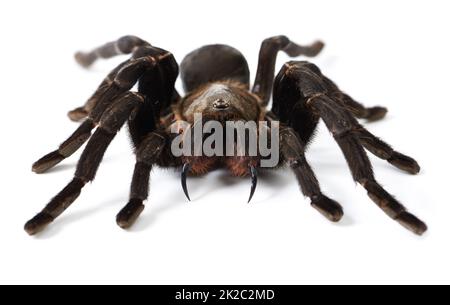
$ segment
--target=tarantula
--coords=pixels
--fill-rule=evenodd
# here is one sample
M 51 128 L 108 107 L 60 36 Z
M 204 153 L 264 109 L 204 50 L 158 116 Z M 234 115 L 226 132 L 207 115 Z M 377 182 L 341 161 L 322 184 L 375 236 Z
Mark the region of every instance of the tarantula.
M 227 168 L 234 176 L 248 175 L 252 177 L 251 199 L 256 187 L 260 156 L 253 157 L 231 156 L 193 157 L 187 156 L 175 157 L 169 149 L 174 136 L 168 128 L 182 119 L 194 125 L 193 113 L 201 113 L 207 116 L 233 120 L 280 122 L 280 164 L 288 165 L 295 174 L 303 194 L 309 198 L 312 206 L 331 221 L 336 222 L 343 217 L 343 209 L 339 204 L 322 193 L 315 175 L 305 157 L 305 150 L 321 118 L 324 122 L 342 151 L 355 181 L 366 189 L 370 198 L 389 216 L 414 233 L 421 235 L 427 230 L 426 224 L 410 213 L 376 181 L 366 150 L 396 167 L 411 174 L 417 174 L 421 168 L 415 160 L 396 151 L 362 126 L 356 119 L 379 120 L 385 116 L 387 109 L 383 107 L 373 107 L 367 108 L 342 91 L 313 64 L 305 61 L 291 61 L 286 63 L 275 78 L 275 64 L 278 51 L 283 51 L 291 57 L 304 56 L 315 57 L 325 45 L 319 41 L 307 46 L 300 46 L 284 36 L 271 37 L 263 41 L 260 49 L 258 67 L 253 87 L 250 92 L 249 71 L 247 61 L 239 51 L 227 45 L 210 45 L 197 49 L 186 56 L 180 66 L 181 79 L 187 95 L 181 98 L 174 86 L 179 72 L 178 64 L 171 53 L 134 36 L 126 36 L 88 52 L 78 52 L 75 57 L 78 63 L 87 68 L 99 58 L 109 58 L 122 54 L 132 54 L 131 58 L 121 64 L 108 75 L 85 105 L 69 112 L 69 117 L 74 121 L 83 121 L 73 134 L 55 150 L 34 163 L 32 170 L 37 173 L 43 173 L 70 156 L 88 140 L 87 144 L 78 163 L 73 180 L 38 214 L 25 225 L 25 230 L 31 235 L 36 234 L 52 222 L 76 200 L 85 184 L 93 180 L 107 148 L 120 128 L 127 122 L 137 159 L 131 184 L 130 200 L 117 216 L 117 224 L 122 228 L 129 228 L 144 209 L 143 203 L 148 197 L 150 171 L 155 166 L 180 168 L 183 188 L 188 199 L 186 180 L 187 174 L 198 175 L 219 168 Z M 271 110 L 267 109 L 273 88 L 273 106 Z M 138 92 L 131 91 L 137 82 Z

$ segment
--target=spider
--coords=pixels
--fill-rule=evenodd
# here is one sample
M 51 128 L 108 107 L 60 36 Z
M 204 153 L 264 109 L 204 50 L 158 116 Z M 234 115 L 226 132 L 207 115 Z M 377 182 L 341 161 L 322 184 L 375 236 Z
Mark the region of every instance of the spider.
M 361 125 L 357 119 L 372 121 L 383 119 L 388 110 L 383 107 L 365 107 L 342 91 L 313 64 L 305 61 L 288 61 L 275 77 L 275 65 L 278 52 L 283 51 L 291 57 L 303 56 L 314 57 L 325 47 L 321 41 L 305 46 L 298 45 L 282 35 L 265 39 L 261 45 L 256 76 L 253 87 L 250 91 L 249 72 L 247 61 L 239 51 L 227 45 L 210 45 L 199 48 L 186 56 L 179 67 L 174 57 L 171 53 L 134 36 L 126 36 L 97 48 L 90 52 L 79 52 L 74 57 L 82 67 L 90 67 L 98 58 L 109 58 L 122 54 L 131 54 L 131 58 L 118 66 L 108 75 L 85 105 L 68 112 L 69 119 L 82 122 L 72 135 L 55 150 L 33 164 L 32 171 L 42 174 L 70 156 L 86 142 L 86 146 L 77 165 L 73 180 L 48 203 L 46 207 L 25 225 L 25 231 L 31 235 L 38 233 L 59 216 L 76 200 L 84 186 L 93 180 L 107 148 L 121 127 L 127 122 L 135 149 L 136 159 L 129 201 L 116 217 L 117 223 L 124 230 L 133 224 L 144 209 L 144 202 L 148 197 L 150 172 L 154 166 L 180 168 L 183 191 L 189 199 L 186 181 L 188 175 L 201 175 L 218 168 L 225 168 L 234 176 L 251 176 L 251 198 L 256 188 L 260 157 L 224 156 L 203 157 L 174 156 L 170 148 L 174 135 L 168 128 L 182 119 L 194 125 L 193 114 L 200 113 L 206 116 L 233 120 L 279 122 L 280 152 L 279 166 L 284 165 L 293 171 L 304 195 L 309 198 L 312 206 L 331 221 L 338 222 L 343 216 L 343 210 L 340 204 L 323 194 L 315 175 L 305 157 L 305 149 L 310 141 L 320 119 L 325 123 L 345 157 L 354 180 L 365 188 L 369 196 L 386 214 L 411 231 L 421 236 L 427 229 L 426 224 L 410 213 L 376 181 L 366 150 L 396 167 L 411 174 L 417 174 L 421 169 L 414 159 L 396 151 Z M 179 70 L 186 95 L 182 98 L 174 87 Z M 273 99 L 272 110 L 267 109 L 271 95 Z M 131 91 L 138 82 L 138 91 Z

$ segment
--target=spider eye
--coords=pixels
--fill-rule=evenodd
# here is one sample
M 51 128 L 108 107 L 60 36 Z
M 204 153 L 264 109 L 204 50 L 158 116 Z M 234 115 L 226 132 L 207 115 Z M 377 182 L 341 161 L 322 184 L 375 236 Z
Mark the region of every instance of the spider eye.
M 219 99 L 213 102 L 213 106 L 215 109 L 222 110 L 228 109 L 230 107 L 230 103 L 222 99 Z

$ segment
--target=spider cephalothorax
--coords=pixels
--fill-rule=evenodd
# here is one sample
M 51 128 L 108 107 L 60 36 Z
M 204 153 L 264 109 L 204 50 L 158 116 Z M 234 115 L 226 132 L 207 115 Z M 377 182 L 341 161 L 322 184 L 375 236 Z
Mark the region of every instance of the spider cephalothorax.
M 251 92 L 248 65 L 243 55 L 234 48 L 224 45 L 205 46 L 187 55 L 181 64 L 181 76 L 186 95 L 181 98 L 174 86 L 180 69 L 172 54 L 133 36 L 127 36 L 86 53 L 76 53 L 76 60 L 87 68 L 99 58 L 108 58 L 121 54 L 132 54 L 131 58 L 118 66 L 106 78 L 85 105 L 68 113 L 73 121 L 84 120 L 77 130 L 56 150 L 43 157 L 33 165 L 33 172 L 43 173 L 71 155 L 87 141 L 87 145 L 79 161 L 73 180 L 38 214 L 24 226 L 29 235 L 39 232 L 58 217 L 79 195 L 85 184 L 93 180 L 106 150 L 120 128 L 127 122 L 135 148 L 136 164 L 131 185 L 130 200 L 117 216 L 117 223 L 123 228 L 129 228 L 144 209 L 143 202 L 148 198 L 149 176 L 153 166 L 181 168 L 182 187 L 188 197 L 186 178 L 188 174 L 201 175 L 218 168 L 226 168 L 232 174 L 238 176 L 250 175 L 252 179 L 251 199 L 256 188 L 258 168 L 263 167 L 268 156 L 261 151 L 261 146 L 252 154 L 247 154 L 248 143 L 244 141 L 244 152 L 235 148 L 236 140 L 228 141 L 228 136 L 236 132 L 226 129 L 211 147 L 214 151 L 222 144 L 228 148 L 233 144 L 231 153 L 198 154 L 174 152 L 174 143 L 179 140 L 183 149 L 192 142 L 191 132 L 197 127 L 215 122 L 217 127 L 229 127 L 227 123 L 267 123 L 261 125 L 270 131 L 278 130 L 277 139 L 271 134 L 269 140 L 279 155 L 272 167 L 287 165 L 294 172 L 304 195 L 310 198 L 311 205 L 331 221 L 339 221 L 343 215 L 343 209 L 337 202 L 324 195 L 315 176 L 304 155 L 306 146 L 310 141 L 320 119 L 324 121 L 345 156 L 354 179 L 366 189 L 370 198 L 389 216 L 416 234 L 423 234 L 427 229 L 426 225 L 408 211 L 376 181 L 366 151 L 414 175 L 421 169 L 415 160 L 396 151 L 362 126 L 356 119 L 377 120 L 383 118 L 388 110 L 382 107 L 366 108 L 343 92 L 312 63 L 296 61 L 287 62 L 275 78 L 275 65 L 277 53 L 283 51 L 292 57 L 301 55 L 316 56 L 324 46 L 320 41 L 308 46 L 297 45 L 284 36 L 271 37 L 262 42 L 257 73 Z M 249 141 L 263 138 L 261 131 L 257 129 Z M 273 108 L 267 109 L 273 87 Z M 138 92 L 130 91 L 137 82 Z
M 203 86 L 182 100 L 177 107 L 176 111 L 180 118 L 184 119 L 190 123 L 194 123 L 194 114 L 202 113 L 204 119 L 211 119 L 221 121 L 239 120 L 250 121 L 258 121 L 264 119 L 264 114 L 263 110 L 260 106 L 260 101 L 258 96 L 250 93 L 242 84 L 234 82 L 219 82 L 207 84 Z

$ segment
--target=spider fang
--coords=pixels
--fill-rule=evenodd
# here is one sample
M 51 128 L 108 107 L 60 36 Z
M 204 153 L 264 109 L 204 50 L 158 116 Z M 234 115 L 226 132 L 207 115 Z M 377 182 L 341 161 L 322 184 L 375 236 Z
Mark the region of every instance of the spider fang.
M 191 166 L 189 163 L 185 163 L 183 166 L 181 176 L 181 182 L 183 190 L 188 200 L 191 201 L 188 191 L 187 186 L 186 179 L 187 181 L 187 175 L 191 168 Z
M 252 182 L 251 190 L 249 198 L 248 203 L 251 201 L 256 189 L 257 183 L 257 171 L 256 167 L 252 166 L 250 166 L 250 170 Z

